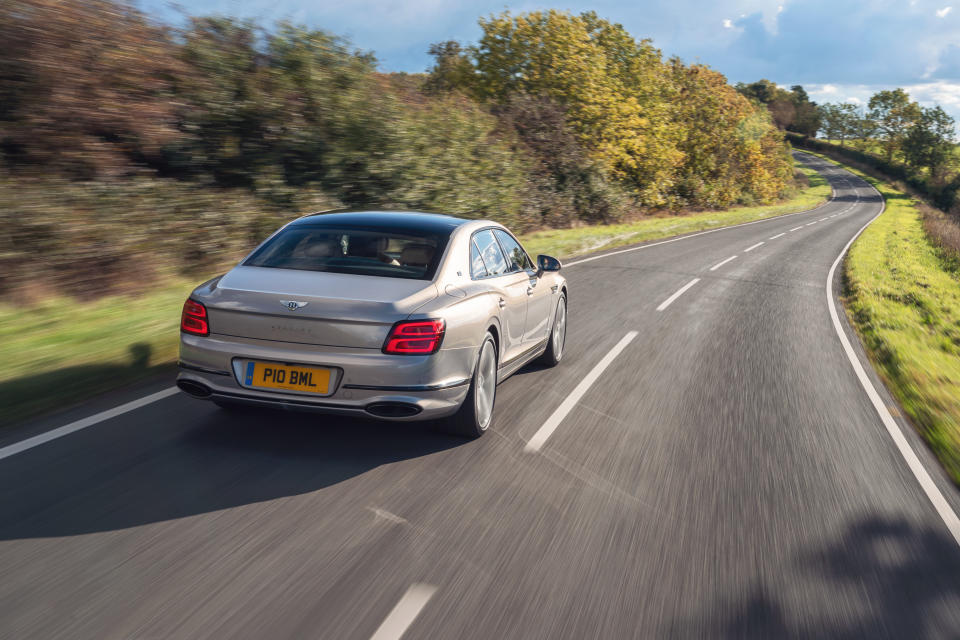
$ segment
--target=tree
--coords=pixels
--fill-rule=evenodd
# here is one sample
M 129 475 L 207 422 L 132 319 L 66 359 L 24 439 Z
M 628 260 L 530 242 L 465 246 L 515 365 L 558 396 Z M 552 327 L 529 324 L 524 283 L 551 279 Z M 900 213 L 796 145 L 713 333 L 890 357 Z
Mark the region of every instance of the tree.
M 473 65 L 466 52 L 457 41 L 450 40 L 444 42 L 432 44 L 427 52 L 436 59 L 434 66 L 430 69 L 428 78 L 425 85 L 426 90 L 433 93 L 438 93 L 470 88 L 474 69 Z
M 820 115 L 816 103 L 809 100 L 809 96 L 801 85 L 793 85 L 790 91 L 781 88 L 772 81 L 766 79 L 762 79 L 756 82 L 747 84 L 739 83 L 736 86 L 737 91 L 754 101 L 767 107 L 777 127 L 782 130 L 788 130 L 807 136 L 815 136 L 820 124 L 819 119 Z
M 867 150 L 871 140 L 875 136 L 877 129 L 876 123 L 870 118 L 866 108 L 862 106 L 857 106 L 854 111 L 854 115 L 852 123 L 852 136 L 854 146 L 863 151 Z
M 671 59 L 671 69 L 680 94 L 675 107 L 684 135 L 680 144 L 685 160 L 680 169 L 677 190 L 684 201 L 712 207 L 725 207 L 741 201 L 768 201 L 776 199 L 791 174 L 790 161 L 780 133 L 771 124 L 771 113 L 756 99 L 748 99 L 746 94 L 732 89 L 722 75 L 702 65 L 685 66 L 677 59 Z
M 857 136 L 858 112 L 856 105 L 849 103 L 826 103 L 818 107 L 822 131 L 827 139 L 840 140 L 840 145 L 844 147 L 846 139 Z
M 767 79 L 760 79 L 762 80 L 747 84 L 740 82 L 735 86 L 736 90 L 745 96 L 758 102 L 764 105 L 768 105 L 778 98 L 783 97 L 786 92 L 778 87 L 775 83 Z
M 136 164 L 154 161 L 163 146 L 178 137 L 172 94 L 180 67 L 175 47 L 165 30 L 149 22 L 127 2 L 88 0 L 84 2 L 62 2 L 58 0 L 6 0 L 0 3 L 0 144 L 10 164 L 30 164 L 85 178 L 129 173 Z
M 791 87 L 790 97 L 795 109 L 795 116 L 792 123 L 787 126 L 787 129 L 808 137 L 815 136 L 820 126 L 820 113 L 817 108 L 817 104 L 809 99 L 808 95 L 801 85 L 795 85 Z
M 929 175 L 936 180 L 941 180 L 954 159 L 954 140 L 955 134 L 954 119 L 938 106 L 930 108 L 922 108 L 920 117 L 912 125 L 904 138 L 902 149 L 906 164 L 914 170 L 925 169 L 929 171 Z
M 920 106 L 915 102 L 910 100 L 910 96 L 901 88 L 881 91 L 872 96 L 869 101 L 869 116 L 874 122 L 880 135 L 886 161 L 892 162 L 895 152 L 899 151 L 909 130 L 920 118 L 922 114 Z
M 497 104 L 516 92 L 549 97 L 566 106 L 569 121 L 582 142 L 612 175 L 627 181 L 639 191 L 644 202 L 653 205 L 664 204 L 673 181 L 674 171 L 683 158 L 676 145 L 680 134 L 672 119 L 671 87 L 658 51 L 646 41 L 637 42 L 620 25 L 610 23 L 589 12 L 577 16 L 554 10 L 513 16 L 507 12 L 480 22 L 483 34 L 473 54 L 476 69 L 474 94 Z

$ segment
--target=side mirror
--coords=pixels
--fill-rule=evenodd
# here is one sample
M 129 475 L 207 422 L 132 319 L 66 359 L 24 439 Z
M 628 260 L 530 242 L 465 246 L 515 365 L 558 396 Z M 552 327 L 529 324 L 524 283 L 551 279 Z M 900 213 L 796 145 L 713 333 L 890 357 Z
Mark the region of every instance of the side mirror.
M 557 272 L 561 270 L 562 265 L 558 259 L 547 255 L 537 255 L 538 277 L 545 272 Z

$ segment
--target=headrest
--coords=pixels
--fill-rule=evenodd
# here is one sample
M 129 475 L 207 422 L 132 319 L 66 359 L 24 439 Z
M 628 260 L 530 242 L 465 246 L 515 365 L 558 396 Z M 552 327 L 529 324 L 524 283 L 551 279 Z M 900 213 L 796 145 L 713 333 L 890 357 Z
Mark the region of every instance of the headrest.
M 322 257 L 329 257 L 340 254 L 341 250 L 338 242 L 332 238 L 322 238 L 310 242 L 303 251 L 304 255 L 311 258 Z
M 400 260 L 401 265 L 408 266 L 428 266 L 434 256 L 435 250 L 433 246 L 426 244 L 410 244 L 405 246 L 401 253 Z

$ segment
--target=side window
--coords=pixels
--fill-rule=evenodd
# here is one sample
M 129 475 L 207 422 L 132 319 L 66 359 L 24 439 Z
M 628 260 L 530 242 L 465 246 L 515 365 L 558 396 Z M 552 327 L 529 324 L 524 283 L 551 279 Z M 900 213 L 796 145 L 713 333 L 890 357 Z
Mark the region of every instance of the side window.
M 499 229 L 494 229 L 496 236 L 507 255 L 508 259 L 511 264 L 510 271 L 531 270 L 533 266 L 525 252 L 516 240 L 509 234 Z
M 475 241 L 471 238 L 470 247 L 471 277 L 475 279 L 486 277 L 488 274 L 478 247 Z
M 491 230 L 485 230 L 474 235 L 474 240 L 486 269 L 488 275 L 493 276 L 502 275 L 508 271 L 507 263 L 499 246 Z

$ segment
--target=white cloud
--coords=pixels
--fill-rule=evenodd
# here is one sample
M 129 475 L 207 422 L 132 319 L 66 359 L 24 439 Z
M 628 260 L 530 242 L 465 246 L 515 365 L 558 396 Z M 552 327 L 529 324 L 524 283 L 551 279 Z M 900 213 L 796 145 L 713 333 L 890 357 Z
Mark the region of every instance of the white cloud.
M 723 27 L 729 29 L 733 27 L 733 22 L 729 19 L 724 19 L 723 22 Z
M 838 93 L 838 90 L 836 86 L 831 84 L 824 84 L 819 90 L 820 93 L 830 95 Z
M 863 100 L 855 96 L 848 96 L 844 101 L 858 106 L 864 104 Z
M 952 10 L 952 6 L 948 6 L 941 9 L 936 10 L 936 16 L 939 18 L 945 18 Z

